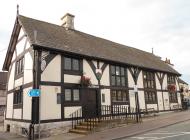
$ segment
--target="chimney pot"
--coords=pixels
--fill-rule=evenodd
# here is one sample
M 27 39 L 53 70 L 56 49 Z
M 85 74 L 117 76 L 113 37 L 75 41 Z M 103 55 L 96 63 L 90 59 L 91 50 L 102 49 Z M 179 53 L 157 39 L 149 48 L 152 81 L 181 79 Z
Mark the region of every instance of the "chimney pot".
M 75 16 L 69 13 L 67 13 L 61 18 L 62 22 L 62 26 L 66 28 L 67 29 L 74 29 L 74 18 Z

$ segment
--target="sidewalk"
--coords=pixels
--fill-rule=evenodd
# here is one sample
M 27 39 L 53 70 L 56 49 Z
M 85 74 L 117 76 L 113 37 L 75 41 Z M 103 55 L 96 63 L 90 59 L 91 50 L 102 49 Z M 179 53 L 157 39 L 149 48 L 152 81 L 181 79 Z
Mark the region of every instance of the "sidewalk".
M 90 135 L 85 136 L 81 138 L 77 138 L 73 140 L 117 140 L 131 136 L 143 133 L 149 131 L 164 127 L 181 122 L 185 121 L 190 120 L 190 111 L 188 110 L 189 111 L 175 112 L 170 113 L 159 115 L 161 116 L 145 119 L 144 119 L 143 123 L 139 124 L 135 124 L 127 125 L 123 127 L 120 127 L 107 130 L 101 132 L 97 132 Z
M 188 110 L 188 111 L 164 113 L 161 113 L 159 116 L 143 119 L 143 123 L 137 124 L 132 124 L 126 125 L 122 127 L 120 127 L 104 130 L 106 131 L 97 132 L 87 135 L 82 135 L 69 133 L 52 136 L 51 137 L 42 139 L 43 140 L 119 140 L 119 139 L 135 135 L 143 133 L 149 131 L 164 127 L 177 123 L 185 121 L 190 120 L 190 110 Z M 20 136 L 18 136 L 8 133 L 4 133 L 0 132 L 0 140 L 25 140 L 27 139 Z

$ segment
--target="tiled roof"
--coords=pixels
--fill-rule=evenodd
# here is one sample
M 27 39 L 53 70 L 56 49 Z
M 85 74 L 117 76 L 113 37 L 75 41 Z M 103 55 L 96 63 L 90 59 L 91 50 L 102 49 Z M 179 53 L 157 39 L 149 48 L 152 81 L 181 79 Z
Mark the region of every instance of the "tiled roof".
M 99 59 L 122 63 L 134 66 L 167 72 L 176 74 L 180 74 L 178 72 L 168 65 L 163 62 L 160 58 L 150 53 L 134 48 L 113 42 L 102 38 L 93 36 L 76 30 L 70 29 L 65 29 L 64 27 L 57 25 L 41 21 L 23 16 L 20 15 L 18 18 L 20 23 L 24 29 L 29 38 L 31 44 L 34 44 L 45 47 L 58 50 L 59 51 L 71 52 L 72 53 L 79 54 L 95 58 L 99 58 Z M 35 41 L 34 32 L 35 31 L 38 33 Z

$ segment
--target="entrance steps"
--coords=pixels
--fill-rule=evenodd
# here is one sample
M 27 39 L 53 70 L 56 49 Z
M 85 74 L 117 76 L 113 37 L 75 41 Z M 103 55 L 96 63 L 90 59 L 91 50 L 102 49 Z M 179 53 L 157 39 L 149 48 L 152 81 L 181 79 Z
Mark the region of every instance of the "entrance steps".
M 115 127 L 128 124 L 131 123 L 136 123 L 136 120 L 128 118 L 127 119 L 123 119 L 123 118 L 120 119 L 116 118 L 118 119 L 113 119 L 101 120 L 95 119 L 94 121 L 94 119 L 90 121 L 90 120 L 82 122 L 75 126 L 75 128 L 69 130 L 70 133 L 74 133 L 86 135 L 93 132 L 94 131 L 99 131 L 104 130 L 106 129 Z M 90 127 L 93 126 L 92 128 Z

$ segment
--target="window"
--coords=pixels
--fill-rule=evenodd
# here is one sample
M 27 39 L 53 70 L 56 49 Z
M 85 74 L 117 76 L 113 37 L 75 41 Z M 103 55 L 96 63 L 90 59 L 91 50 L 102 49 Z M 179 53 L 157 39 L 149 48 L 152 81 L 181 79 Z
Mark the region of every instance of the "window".
M 14 93 L 13 98 L 13 102 L 14 108 L 21 108 L 22 106 L 21 107 L 23 100 L 23 94 L 22 90 L 16 90 Z
M 175 84 L 175 76 L 173 75 L 168 75 L 167 82 L 168 80 L 168 84 Z
M 102 93 L 102 103 L 105 103 L 105 95 L 106 94 Z
M 145 92 L 143 93 L 145 93 L 144 97 L 145 95 L 144 99 L 145 97 L 145 102 L 148 104 L 156 104 L 157 102 L 157 95 L 156 91 L 155 78 L 155 74 L 153 72 L 149 72 L 145 71 L 143 73 L 143 79 Z
M 157 99 L 156 92 L 145 91 L 145 102 L 149 104 L 153 104 L 157 103 Z
M 72 58 L 64 57 L 64 70 L 67 71 L 73 71 L 78 72 L 76 71 L 81 71 L 80 60 Z
M 61 104 L 61 93 L 57 93 L 57 104 Z
M 111 90 L 112 103 L 113 102 L 128 102 L 129 100 L 129 96 L 128 91 L 124 90 Z
M 65 101 L 69 102 L 73 102 L 80 101 L 80 93 L 79 89 L 65 89 Z
M 118 66 L 114 66 L 112 65 L 110 69 L 111 84 L 113 86 L 126 86 L 126 75 L 125 68 L 123 67 Z
M 177 103 L 178 102 L 177 97 L 177 92 L 175 92 L 169 91 L 169 99 L 170 103 Z M 171 84 L 176 85 L 175 80 L 175 76 L 173 75 L 168 75 L 167 80 L 169 86 Z
M 16 75 L 18 75 L 22 74 L 24 69 L 23 70 L 24 64 L 24 58 L 23 57 L 17 61 L 16 62 Z
M 175 93 L 169 93 L 169 99 L 170 103 L 177 103 L 178 102 L 177 97 L 177 92 L 173 92 Z

